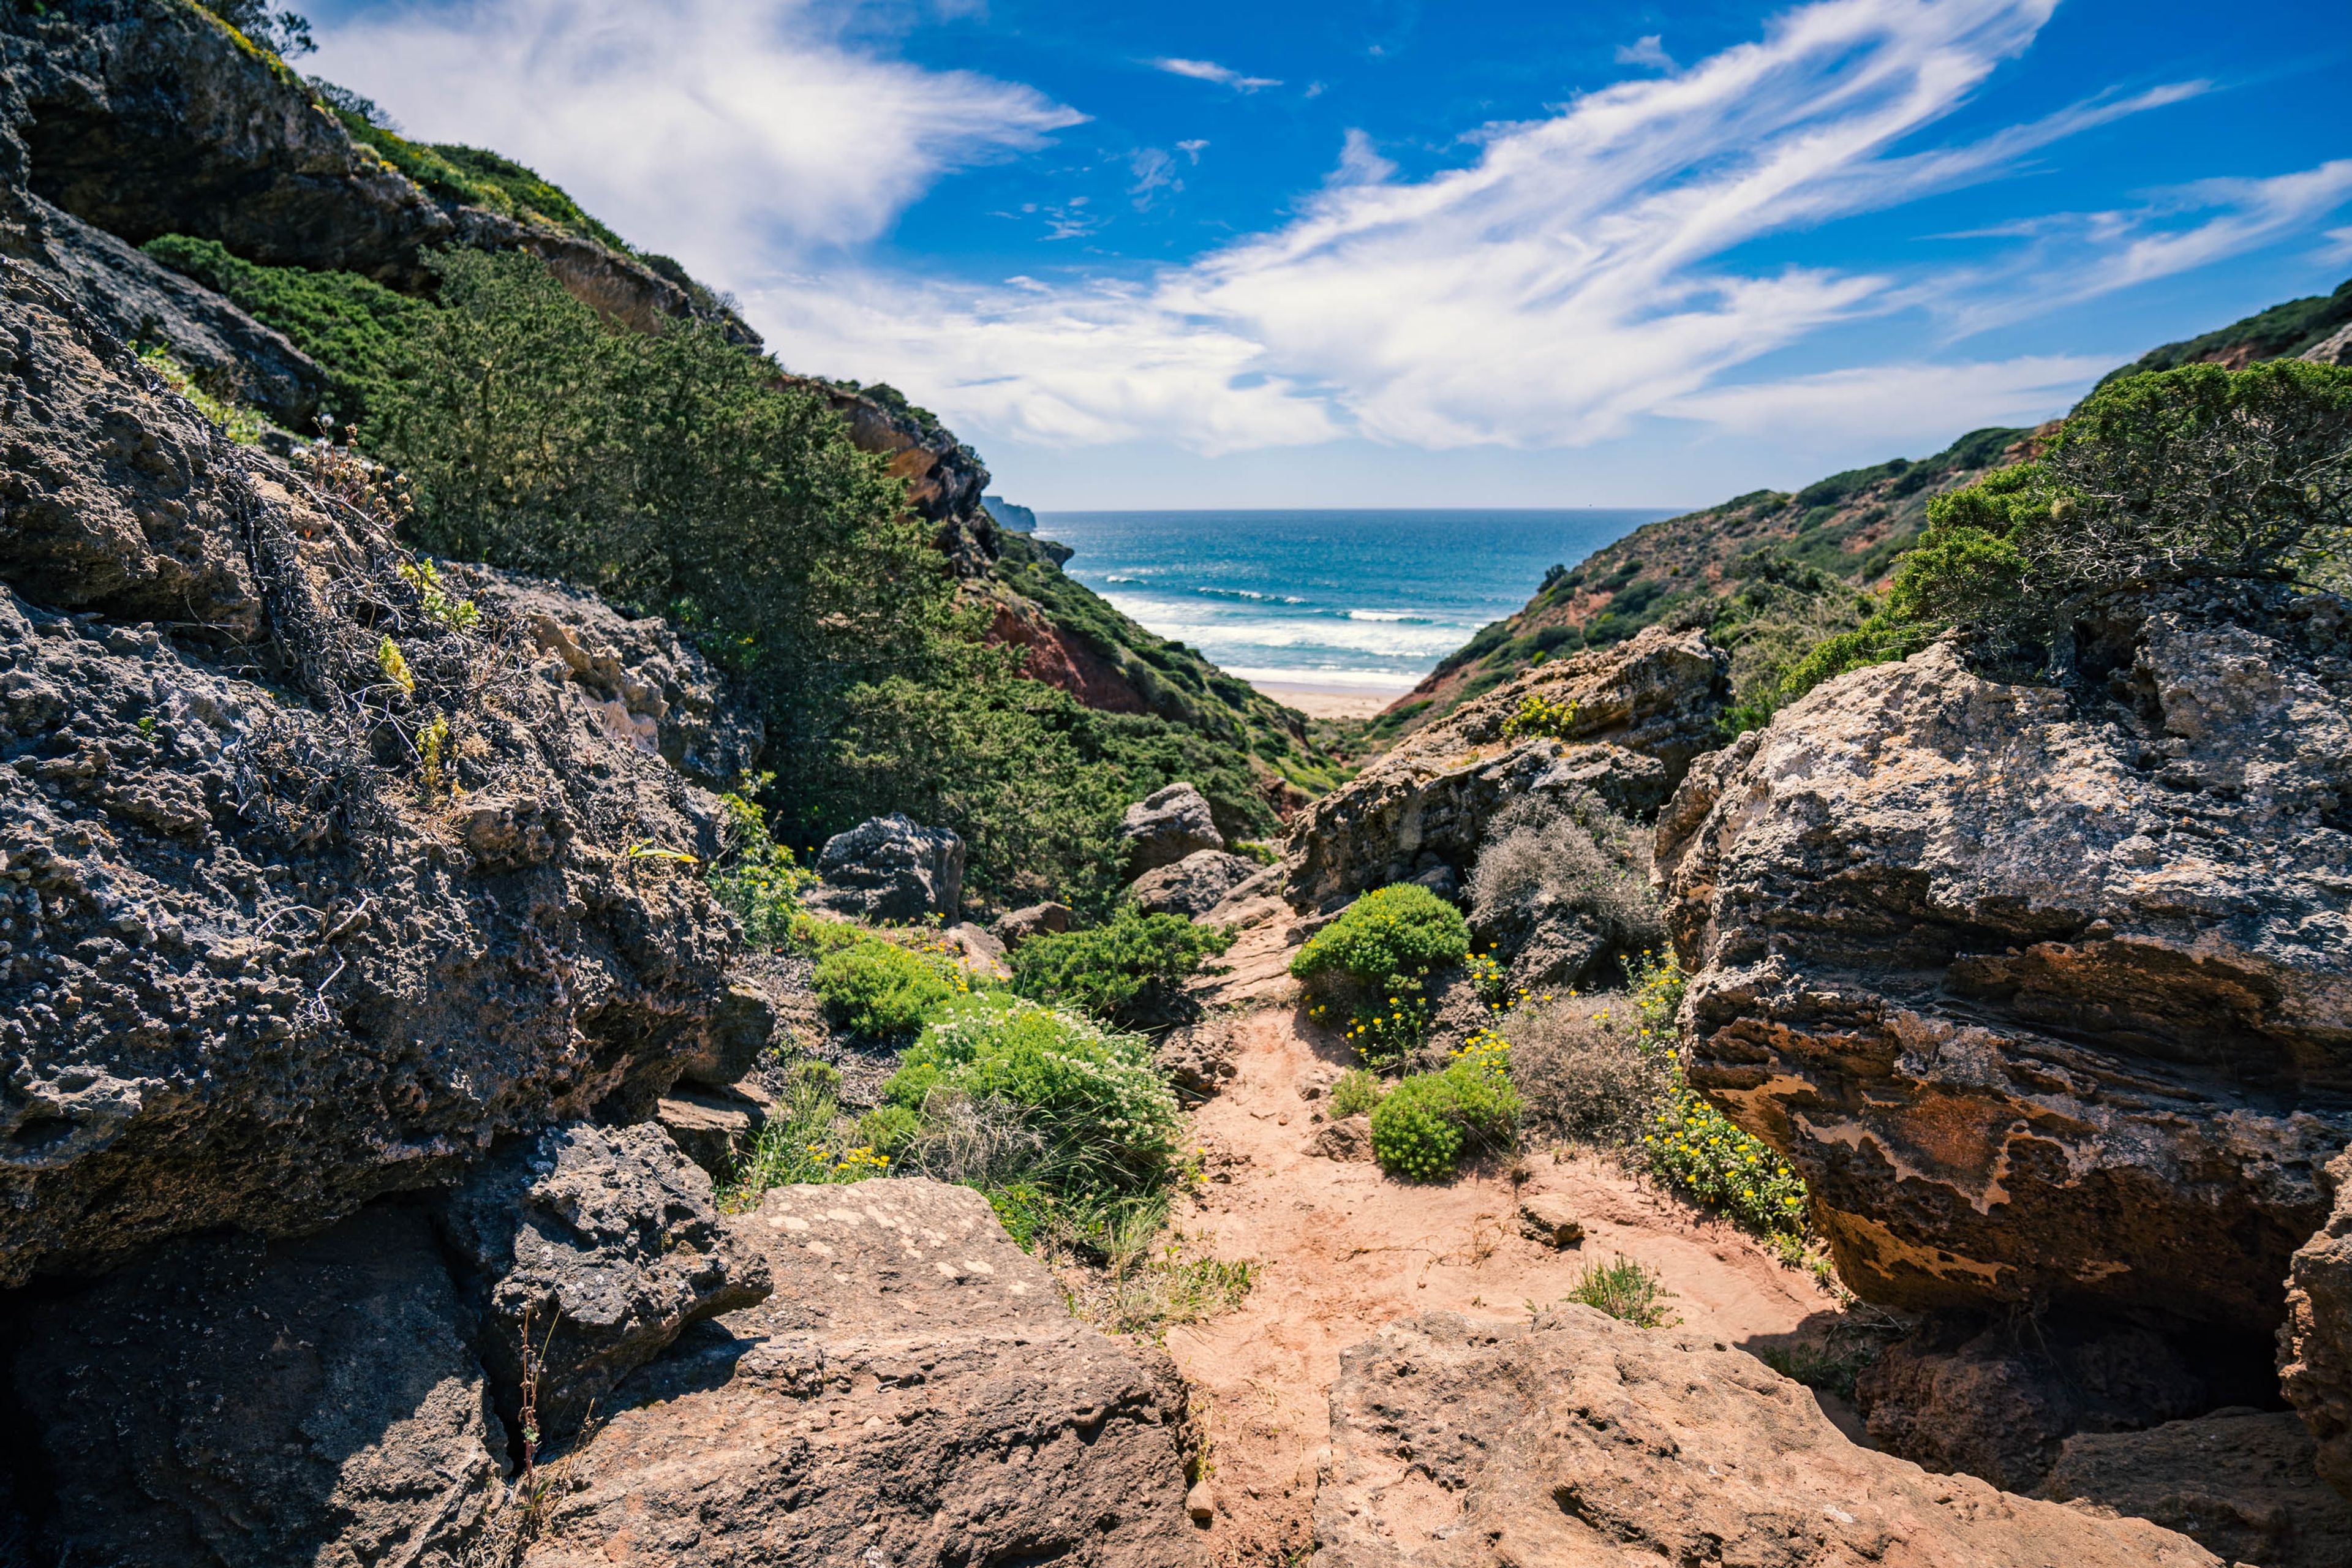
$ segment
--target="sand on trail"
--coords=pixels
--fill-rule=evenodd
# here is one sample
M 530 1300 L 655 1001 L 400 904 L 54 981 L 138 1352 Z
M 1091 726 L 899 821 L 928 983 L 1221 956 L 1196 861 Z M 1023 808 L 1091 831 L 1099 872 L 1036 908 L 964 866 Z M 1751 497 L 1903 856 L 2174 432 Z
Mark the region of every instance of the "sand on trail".
M 1213 1561 L 1234 1565 L 1295 1562 L 1309 1542 L 1318 1470 L 1328 1440 L 1328 1394 L 1342 1352 L 1394 1319 L 1433 1310 L 1516 1321 L 1567 1295 L 1586 1266 L 1622 1254 L 1656 1270 L 1684 1326 L 1748 1349 L 1818 1336 L 1837 1308 L 1806 1271 L 1783 1267 L 1737 1229 L 1649 1188 L 1602 1159 L 1535 1152 L 1523 1159 L 1526 1184 L 1516 1187 L 1505 1164 L 1467 1171 L 1448 1185 L 1393 1182 L 1370 1162 L 1339 1161 L 1308 1153 L 1322 1108 L 1298 1087 L 1352 1061 L 1335 1036 L 1279 1004 L 1242 1016 L 1234 1027 L 1235 1076 L 1193 1114 L 1193 1134 L 1211 1178 L 1179 1205 L 1177 1223 L 1206 1252 L 1262 1266 L 1246 1302 L 1231 1314 L 1169 1330 L 1166 1345 L 1192 1386 L 1205 1432 L 1215 1515 L 1201 1533 Z M 1563 1200 L 1586 1228 L 1582 1247 L 1559 1251 L 1518 1233 L 1517 1205 L 1535 1194 Z

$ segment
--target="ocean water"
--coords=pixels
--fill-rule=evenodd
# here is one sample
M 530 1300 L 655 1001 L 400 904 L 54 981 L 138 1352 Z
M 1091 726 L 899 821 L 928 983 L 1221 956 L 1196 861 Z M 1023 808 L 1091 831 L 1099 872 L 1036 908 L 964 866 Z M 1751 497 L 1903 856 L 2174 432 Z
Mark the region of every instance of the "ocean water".
M 1192 645 L 1245 680 L 1390 692 L 1406 690 L 1483 626 L 1520 608 L 1555 562 L 1568 564 L 1669 510 L 1586 508 L 1551 510 L 1237 510 L 1040 512 L 1036 532 L 1074 548 L 1064 570 L 1157 634 Z

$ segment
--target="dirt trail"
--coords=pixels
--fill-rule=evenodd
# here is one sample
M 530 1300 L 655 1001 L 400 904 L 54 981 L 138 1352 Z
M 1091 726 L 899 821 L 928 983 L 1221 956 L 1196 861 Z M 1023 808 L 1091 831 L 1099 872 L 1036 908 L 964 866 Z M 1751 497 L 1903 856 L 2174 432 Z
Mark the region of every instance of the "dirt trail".
M 1328 1398 L 1341 1352 L 1396 1317 L 1432 1310 L 1523 1321 L 1528 1302 L 1545 1306 L 1567 1295 L 1586 1266 L 1622 1253 L 1657 1270 L 1685 1326 L 1749 1349 L 1816 1334 L 1836 1307 L 1806 1273 L 1783 1267 L 1731 1226 L 1702 1217 L 1598 1160 L 1533 1154 L 1522 1189 L 1499 1167 L 1469 1173 L 1447 1186 L 1417 1186 L 1389 1180 L 1370 1162 L 1341 1162 L 1307 1153 L 1321 1102 L 1302 1098 L 1298 1085 L 1351 1062 L 1346 1047 L 1292 1007 L 1273 1005 L 1245 1016 L 1234 1027 L 1236 1076 L 1195 1114 L 1195 1132 L 1212 1177 L 1177 1219 L 1220 1258 L 1257 1259 L 1264 1267 L 1245 1304 L 1233 1314 L 1169 1331 L 1168 1348 L 1198 1391 L 1209 1436 L 1217 1514 L 1203 1533 L 1217 1561 L 1236 1565 L 1282 1562 L 1309 1542 L 1317 1470 L 1328 1440 Z M 1517 1233 L 1517 1203 L 1533 1194 L 1560 1197 L 1586 1226 L 1583 1246 L 1559 1252 Z

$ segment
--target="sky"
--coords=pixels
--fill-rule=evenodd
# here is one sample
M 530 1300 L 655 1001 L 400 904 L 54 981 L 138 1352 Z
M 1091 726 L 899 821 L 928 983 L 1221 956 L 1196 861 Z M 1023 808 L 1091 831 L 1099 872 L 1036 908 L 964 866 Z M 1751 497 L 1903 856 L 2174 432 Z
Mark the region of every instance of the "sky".
M 1416 0 L 1134 5 L 1068 0 L 339 0 L 307 6 L 321 47 L 299 66 L 376 100 L 412 138 L 489 146 L 534 166 L 641 249 L 669 254 L 739 304 L 789 369 L 898 386 L 982 453 L 1003 496 L 1038 508 L 1690 506 L 1941 447 L 1968 429 L 2056 416 L 2107 370 L 2148 349 L 2352 277 L 2352 7 L 2340 0 L 1819 0 L 1813 4 L 1421 4 Z

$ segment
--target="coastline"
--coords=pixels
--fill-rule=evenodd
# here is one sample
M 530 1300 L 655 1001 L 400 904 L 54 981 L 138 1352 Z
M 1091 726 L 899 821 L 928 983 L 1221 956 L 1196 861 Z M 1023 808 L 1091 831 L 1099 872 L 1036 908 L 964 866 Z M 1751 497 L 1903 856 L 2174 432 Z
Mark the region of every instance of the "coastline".
M 1383 688 L 1298 683 L 1259 679 L 1248 682 L 1255 690 L 1313 719 L 1370 719 L 1403 696 L 1402 692 Z

